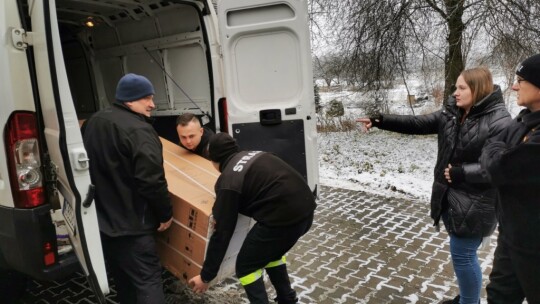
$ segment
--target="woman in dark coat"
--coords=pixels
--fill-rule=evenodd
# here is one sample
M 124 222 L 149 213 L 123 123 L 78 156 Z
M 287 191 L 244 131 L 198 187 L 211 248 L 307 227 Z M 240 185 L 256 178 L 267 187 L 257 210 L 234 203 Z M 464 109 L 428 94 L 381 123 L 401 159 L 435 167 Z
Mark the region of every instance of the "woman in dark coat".
M 479 67 L 463 71 L 457 79 L 456 90 L 442 109 L 430 114 L 417 116 L 403 115 L 380 115 L 376 117 L 356 119 L 364 124 L 368 130 L 373 126 L 386 130 L 407 134 L 438 134 L 438 155 L 435 167 L 431 201 L 431 217 L 438 228 L 441 218 L 450 236 L 450 252 L 460 291 L 460 295 L 447 303 L 479 303 L 480 293 L 482 285 L 482 275 L 477 256 L 477 250 L 483 238 L 492 234 L 496 226 L 495 206 L 496 194 L 489 184 L 478 162 L 484 143 L 490 138 L 497 136 L 512 119 L 505 107 L 500 87 L 494 86 L 490 70 Z

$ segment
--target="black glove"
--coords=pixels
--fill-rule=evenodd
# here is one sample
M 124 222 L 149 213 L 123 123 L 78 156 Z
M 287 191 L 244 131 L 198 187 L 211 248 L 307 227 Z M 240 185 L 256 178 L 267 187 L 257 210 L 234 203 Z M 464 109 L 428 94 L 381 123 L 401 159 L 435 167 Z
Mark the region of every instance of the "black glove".
M 370 116 L 370 120 L 373 127 L 378 127 L 382 124 L 383 120 L 383 116 L 381 115 L 377 115 L 379 116 L 371 117 Z
M 451 167 L 449 171 L 451 182 L 452 180 L 452 184 L 458 184 L 464 181 L 465 179 L 465 175 L 463 167 L 459 166 L 455 167 Z

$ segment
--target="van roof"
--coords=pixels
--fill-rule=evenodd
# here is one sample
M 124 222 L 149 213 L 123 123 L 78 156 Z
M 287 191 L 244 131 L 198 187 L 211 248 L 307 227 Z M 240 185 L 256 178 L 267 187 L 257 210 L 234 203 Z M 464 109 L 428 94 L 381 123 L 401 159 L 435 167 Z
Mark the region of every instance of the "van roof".
M 138 0 L 140 1 L 128 0 L 57 0 L 57 15 L 60 23 L 68 24 L 81 27 L 88 26 L 97 26 L 105 24 L 111 27 L 115 27 L 117 23 L 127 20 L 138 20 L 148 16 L 153 16 L 155 12 L 169 9 L 174 6 L 181 5 L 172 1 Z M 205 16 L 209 11 L 207 6 L 207 2 L 202 0 L 186 0 L 181 3 L 186 4 L 191 3 L 199 7 Z

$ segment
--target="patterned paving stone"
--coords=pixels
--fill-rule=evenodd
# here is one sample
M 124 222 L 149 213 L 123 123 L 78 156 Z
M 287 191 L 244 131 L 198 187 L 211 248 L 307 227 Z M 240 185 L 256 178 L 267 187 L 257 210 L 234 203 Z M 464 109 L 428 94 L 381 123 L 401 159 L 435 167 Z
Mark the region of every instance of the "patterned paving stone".
M 301 303 L 341 304 L 376 303 L 439 303 L 445 299 L 453 298 L 458 292 L 449 256 L 447 236 L 445 232 L 434 232 L 429 215 L 429 202 L 379 196 L 362 192 L 322 186 L 314 223 L 311 229 L 292 250 L 288 257 L 289 270 L 293 286 L 297 291 Z M 33 282 L 21 303 L 64 303 L 68 304 L 83 303 L 94 303 L 95 299 L 87 287 L 85 278 L 78 274 L 65 281 L 49 283 Z M 168 303 L 247 303 L 244 293 L 236 280 L 232 278 L 212 288 L 203 296 L 192 295 L 188 288 L 165 271 L 164 280 Z M 493 236 L 489 249 L 480 252 L 480 260 L 484 274 L 484 288 L 490 271 L 496 236 Z M 112 293 L 107 297 L 108 303 L 116 303 L 114 284 L 111 280 Z M 269 296 L 273 298 L 275 294 L 267 281 Z M 485 299 L 485 290 L 482 294 Z

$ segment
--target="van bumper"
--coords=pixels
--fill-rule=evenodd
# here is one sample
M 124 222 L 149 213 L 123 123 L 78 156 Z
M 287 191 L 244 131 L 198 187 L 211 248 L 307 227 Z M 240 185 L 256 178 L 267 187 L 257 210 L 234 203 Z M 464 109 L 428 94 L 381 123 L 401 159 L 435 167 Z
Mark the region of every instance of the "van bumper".
M 51 219 L 49 205 L 44 205 L 30 209 L 22 209 L 0 206 L 0 267 L 15 270 L 29 276 L 34 279 L 49 281 L 60 279 L 82 269 L 75 254 L 71 252 L 60 256 L 57 254 L 56 231 Z M 53 246 L 55 254 L 55 263 L 46 267 L 44 260 L 44 244 L 49 241 Z

